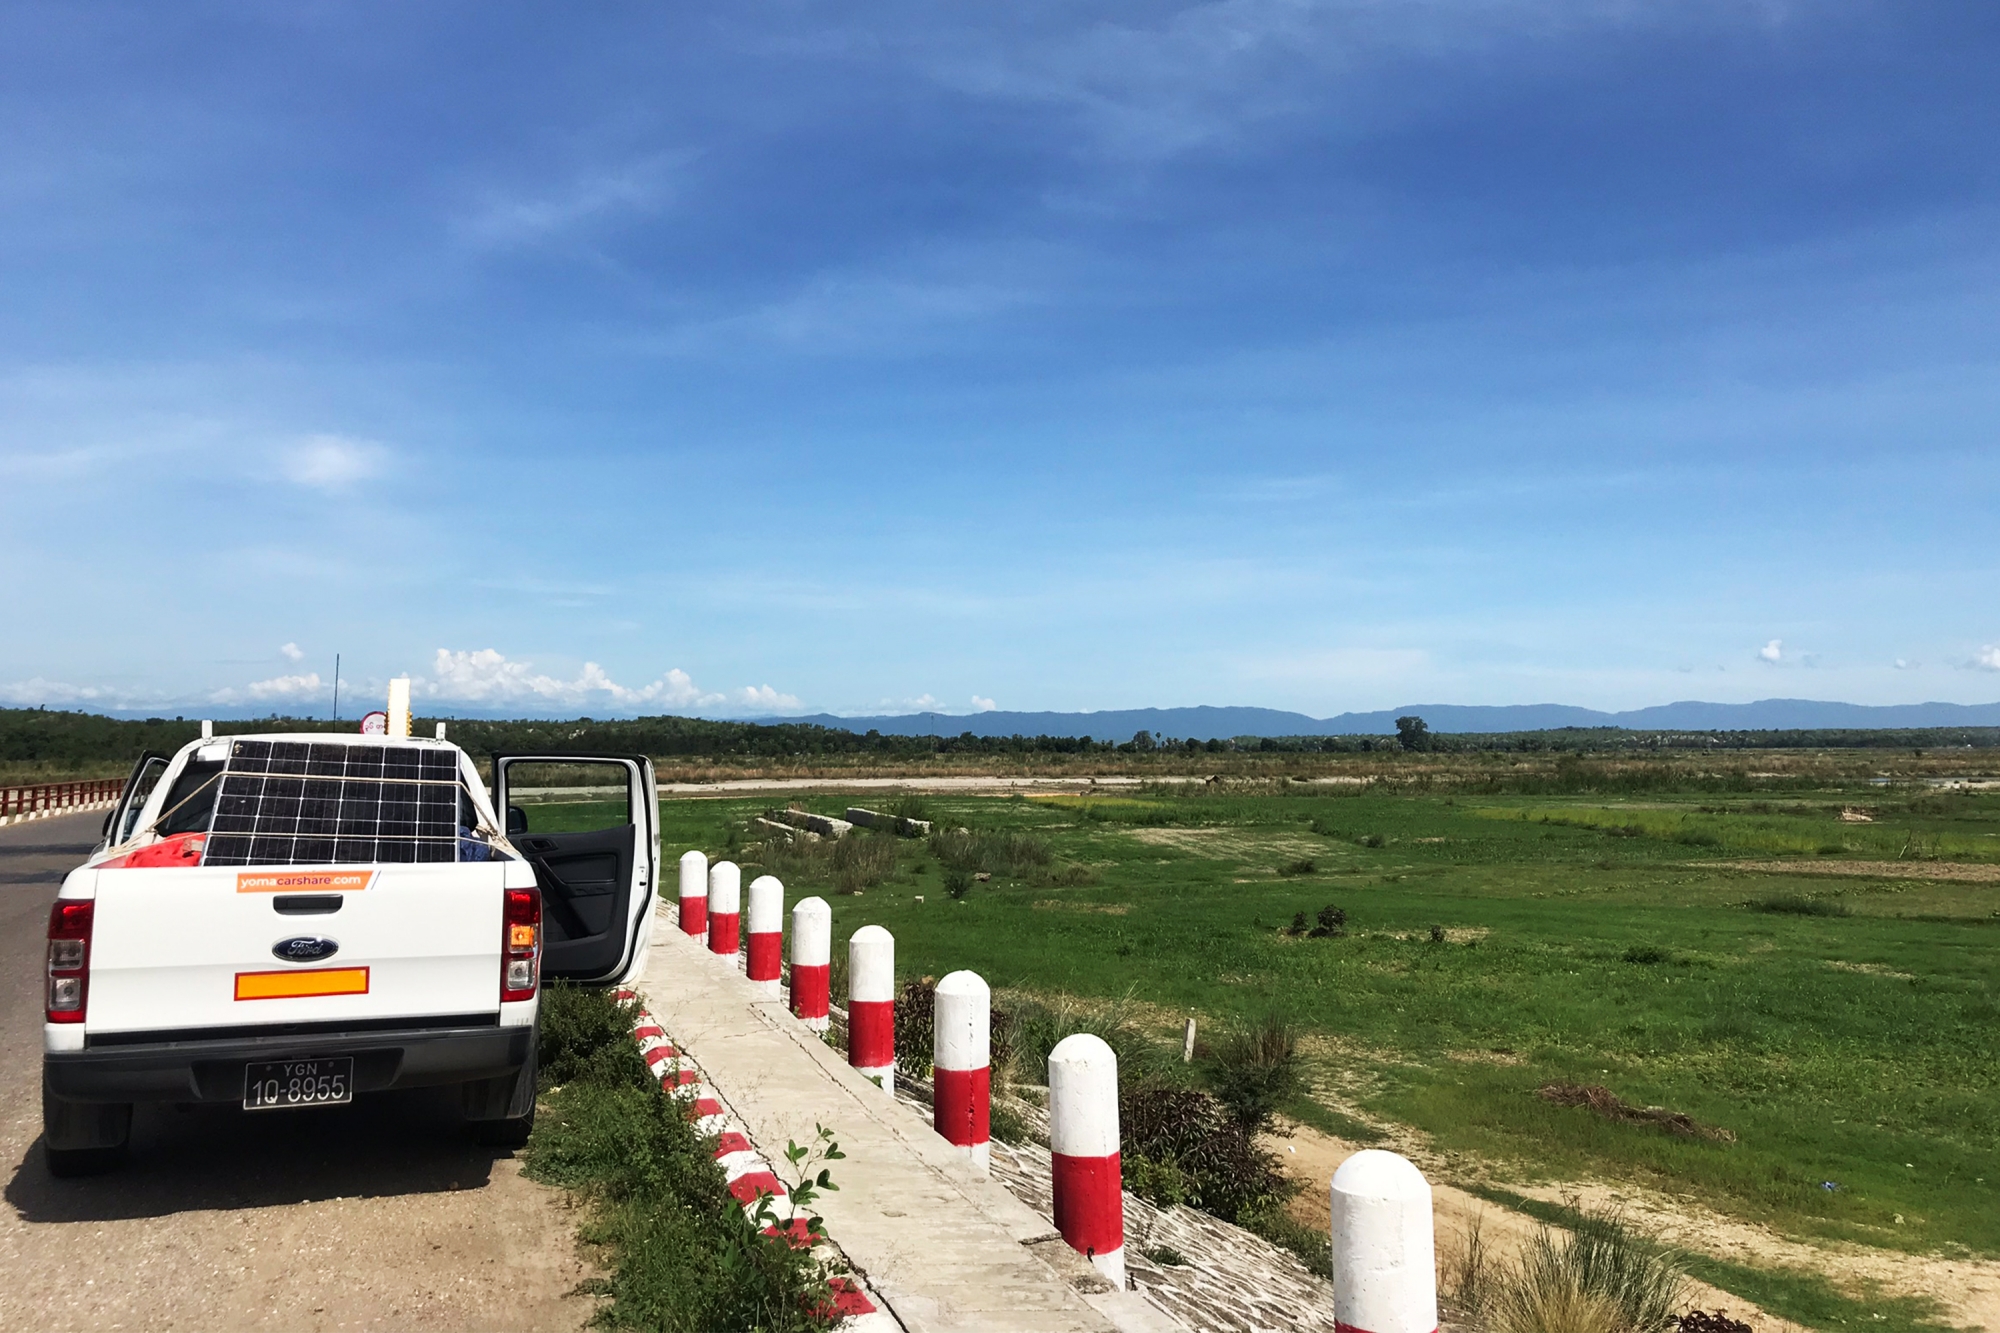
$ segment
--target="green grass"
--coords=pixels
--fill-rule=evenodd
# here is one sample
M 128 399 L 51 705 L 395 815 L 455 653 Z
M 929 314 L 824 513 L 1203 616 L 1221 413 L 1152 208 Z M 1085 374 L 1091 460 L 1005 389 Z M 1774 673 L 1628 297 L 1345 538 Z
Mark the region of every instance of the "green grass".
M 1398 1120 L 1523 1180 L 1590 1176 L 1651 1185 L 1789 1232 L 1908 1249 L 2000 1254 L 2000 1067 L 1989 1054 L 2000 1027 L 2000 884 L 1747 873 L 1695 863 L 1722 859 L 1719 847 L 1612 827 L 1770 829 L 1758 855 L 1778 852 L 1777 831 L 1812 847 L 1865 834 L 1867 859 L 1916 838 L 1992 856 L 2000 840 L 2000 800 L 1976 793 L 1892 801 L 1869 789 L 1804 794 L 1786 801 L 1653 794 L 1611 826 L 1607 802 L 1336 792 L 1292 786 L 1284 794 L 1153 789 L 1116 798 L 926 798 L 939 827 L 968 827 L 999 847 L 1007 835 L 1032 835 L 1050 855 L 995 871 L 957 904 L 943 893 L 944 867 L 917 841 L 904 842 L 894 875 L 859 897 L 832 896 L 832 883 L 788 881 L 788 899 L 819 892 L 834 905 L 836 942 L 868 922 L 894 931 L 905 976 L 974 968 L 996 986 L 1129 1005 L 1149 1015 L 1166 1043 L 1189 1012 L 1208 1030 L 1274 1015 L 1301 1028 L 1326 1093 L 1323 1115 Z M 1604 1084 L 1633 1105 L 1667 1107 L 1734 1134 L 1734 1142 L 1683 1138 L 1540 1101 L 1532 1091 L 1548 1081 Z M 761 801 L 664 802 L 666 856 L 692 845 L 754 863 L 745 821 Z M 1331 904 L 1349 913 L 1344 939 L 1287 938 L 1282 928 Z M 1846 917 L 1751 910 L 1749 902 L 1784 896 L 1840 902 Z M 1086 883 L 1053 882 L 1047 865 L 1083 867 Z M 1840 809 L 1865 804 L 1875 823 L 1842 823 Z M 1310 877 L 1277 872 L 1311 859 Z
M 799 1333 L 828 1328 L 831 1321 L 813 1311 L 825 1292 L 826 1274 L 809 1257 L 752 1231 L 713 1157 L 714 1142 L 697 1134 L 684 1106 L 661 1093 L 631 1040 L 632 1008 L 617 1005 L 602 991 L 553 986 L 544 990 L 540 1110 L 526 1153 L 526 1173 L 533 1179 L 577 1191 L 588 1201 L 589 1217 L 579 1234 L 609 1273 L 584 1288 L 606 1299 L 591 1322 L 605 1328 L 698 1331 L 723 1328 Z

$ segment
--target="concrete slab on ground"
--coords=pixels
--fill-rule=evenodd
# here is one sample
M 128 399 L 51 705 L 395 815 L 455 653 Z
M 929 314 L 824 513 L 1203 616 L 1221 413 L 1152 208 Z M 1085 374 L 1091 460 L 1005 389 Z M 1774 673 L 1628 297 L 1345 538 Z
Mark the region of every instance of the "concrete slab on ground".
M 848 1067 L 844 1059 L 735 968 L 671 926 L 664 912 L 639 989 L 653 1015 L 702 1068 L 703 1075 L 774 1161 L 788 1142 L 810 1143 L 819 1124 L 831 1129 L 846 1157 L 832 1168 L 838 1191 L 823 1196 L 820 1209 L 829 1235 L 910 1333 L 950 1330 L 1041 1333 L 1185 1333 L 1184 1327 L 1133 1292 L 1111 1290 L 1088 1263 L 1062 1243 L 1051 1226 L 993 1179 L 977 1177 L 927 1121 Z

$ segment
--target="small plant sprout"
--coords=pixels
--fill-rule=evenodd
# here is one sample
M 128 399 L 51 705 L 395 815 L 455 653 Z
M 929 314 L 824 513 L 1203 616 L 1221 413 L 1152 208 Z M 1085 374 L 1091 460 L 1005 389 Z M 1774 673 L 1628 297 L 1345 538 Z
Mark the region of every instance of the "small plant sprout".
M 805 1211 L 804 1239 L 810 1244 L 816 1244 L 825 1238 L 823 1218 L 809 1210 L 822 1193 L 839 1191 L 825 1163 L 845 1159 L 831 1130 L 816 1122 L 815 1140 L 805 1145 L 789 1140 L 784 1151 L 791 1219 L 781 1218 L 773 1201 L 781 1196 L 768 1193 L 759 1195 L 752 1219 L 753 1227 L 761 1233 L 769 1229 L 788 1235 L 790 1223 Z

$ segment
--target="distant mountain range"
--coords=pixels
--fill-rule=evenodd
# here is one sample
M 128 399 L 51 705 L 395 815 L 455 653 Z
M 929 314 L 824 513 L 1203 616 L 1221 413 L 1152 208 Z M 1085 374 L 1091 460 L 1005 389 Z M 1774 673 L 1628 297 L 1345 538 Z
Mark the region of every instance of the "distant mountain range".
M 1682 731 L 1828 729 L 1885 729 L 2000 725 L 2000 703 L 1973 705 L 1942 703 L 1878 706 L 1794 699 L 1767 699 L 1741 705 L 1686 701 L 1616 713 L 1556 704 L 1497 706 L 1418 704 L 1374 712 L 1345 713 L 1321 720 L 1296 712 L 1254 707 L 1198 707 L 1067 712 L 992 711 L 964 716 L 930 712 L 887 716 L 843 717 L 825 714 L 798 717 L 745 719 L 769 723 L 799 723 L 891 735 L 1077 736 L 1124 741 L 1143 729 L 1158 737 L 1209 739 L 1245 736 L 1380 735 L 1395 733 L 1397 716 L 1420 715 L 1433 732 L 1492 733 L 1579 727 Z

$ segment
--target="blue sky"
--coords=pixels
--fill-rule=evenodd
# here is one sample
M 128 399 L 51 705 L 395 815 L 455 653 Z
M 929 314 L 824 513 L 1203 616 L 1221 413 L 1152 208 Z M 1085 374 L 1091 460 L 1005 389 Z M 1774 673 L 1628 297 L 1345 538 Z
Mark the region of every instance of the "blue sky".
M 1234 0 L 1211 4 L 96 4 L 12 2 L 0 27 L 0 702 L 99 707 L 324 709 L 336 651 L 353 692 L 407 672 L 429 704 L 565 713 L 875 711 L 1261 704 L 1323 714 L 1419 701 L 1632 705 L 1787 695 L 1875 703 L 2000 698 L 2000 227 L 2000 9 L 1981 4 Z

